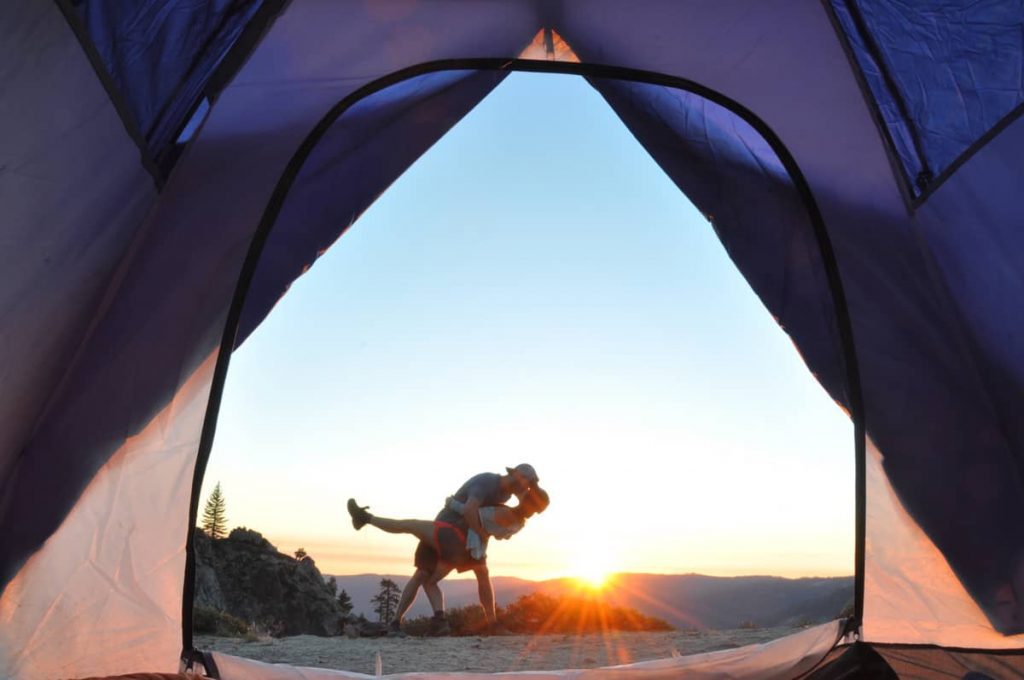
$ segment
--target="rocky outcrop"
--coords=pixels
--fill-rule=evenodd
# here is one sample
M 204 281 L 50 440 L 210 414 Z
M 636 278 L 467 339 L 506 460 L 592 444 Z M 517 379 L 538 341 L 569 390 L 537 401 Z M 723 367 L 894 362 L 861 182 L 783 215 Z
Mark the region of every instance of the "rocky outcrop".
M 196 570 L 195 606 L 222 611 L 237 617 L 274 636 L 309 634 L 323 636 L 341 634 L 341 614 L 332 588 L 326 584 L 312 558 L 307 556 L 299 560 L 280 552 L 257 531 L 237 527 L 227 538 L 214 540 L 197 528 L 195 538 Z

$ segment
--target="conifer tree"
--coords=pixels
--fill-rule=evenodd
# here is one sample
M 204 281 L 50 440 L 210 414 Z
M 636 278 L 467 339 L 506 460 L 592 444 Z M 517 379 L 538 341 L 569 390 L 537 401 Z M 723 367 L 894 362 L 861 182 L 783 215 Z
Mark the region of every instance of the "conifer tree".
M 204 508 L 202 524 L 202 528 L 211 538 L 218 539 L 226 536 L 226 529 L 227 521 L 225 500 L 221 490 L 220 483 L 218 482 L 208 498 Z
M 294 552 L 295 559 L 300 561 L 305 558 L 309 554 L 305 551 L 304 547 L 300 547 L 299 549 Z
M 352 600 L 346 590 L 342 589 L 337 598 L 342 617 L 343 620 L 347 621 L 352 611 L 353 607 Z
M 386 623 L 392 620 L 397 611 L 400 590 L 395 582 L 390 579 L 385 578 L 380 581 L 380 589 L 377 595 L 372 598 L 370 603 L 374 605 L 373 611 L 378 614 L 379 621 Z

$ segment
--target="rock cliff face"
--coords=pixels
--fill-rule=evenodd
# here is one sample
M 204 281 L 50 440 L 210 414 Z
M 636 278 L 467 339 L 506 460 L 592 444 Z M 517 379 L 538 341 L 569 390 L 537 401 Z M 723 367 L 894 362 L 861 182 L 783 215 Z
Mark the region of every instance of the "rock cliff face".
M 297 560 L 280 552 L 258 532 L 236 527 L 227 538 L 214 540 L 197 528 L 195 537 L 196 561 L 195 605 L 225 612 L 251 623 L 275 636 L 307 634 L 325 636 L 341 634 L 341 615 L 335 596 L 310 557 Z

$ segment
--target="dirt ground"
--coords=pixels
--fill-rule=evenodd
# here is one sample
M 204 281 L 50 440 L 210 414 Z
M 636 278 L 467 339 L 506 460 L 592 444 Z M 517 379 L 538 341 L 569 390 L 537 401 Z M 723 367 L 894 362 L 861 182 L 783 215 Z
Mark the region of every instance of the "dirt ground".
M 382 669 L 384 674 L 417 671 L 467 671 L 492 672 L 600 667 L 732 648 L 764 642 L 796 632 L 791 627 L 753 630 L 705 631 L 677 631 L 662 633 L 609 633 L 605 634 L 479 637 L 407 638 L 361 638 L 298 636 L 249 642 L 244 639 L 196 636 L 195 647 L 267 662 L 337 669 L 373 674 L 378 651 L 382 660 Z

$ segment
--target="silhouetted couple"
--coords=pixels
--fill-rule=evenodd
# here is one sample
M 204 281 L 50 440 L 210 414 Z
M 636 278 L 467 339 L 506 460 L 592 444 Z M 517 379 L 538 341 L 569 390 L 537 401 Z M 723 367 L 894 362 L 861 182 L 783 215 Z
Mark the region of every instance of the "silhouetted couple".
M 496 620 L 494 595 L 487 564 L 487 544 L 491 537 L 500 540 L 509 538 L 523 527 L 527 518 L 546 509 L 549 503 L 548 494 L 538 486 L 538 475 L 530 464 L 521 464 L 513 468 L 506 468 L 508 474 L 482 473 L 467 480 L 454 495 L 449 497 L 435 520 L 393 519 L 373 515 L 353 499 L 348 500 L 348 510 L 356 531 L 369 524 L 389 533 L 410 534 L 420 539 L 414 558 L 416 570 L 404 589 L 399 602 L 396 617 L 389 624 L 389 635 L 401 635 L 401 622 L 414 601 L 418 591 L 422 587 L 434 611 L 429 632 L 434 635 L 446 635 L 450 630 L 445 614 L 444 598 L 438 583 L 454 569 L 461 573 L 472 569 L 477 580 L 479 596 L 491 633 L 503 632 Z M 505 505 L 514 494 L 519 502 L 514 508 Z

